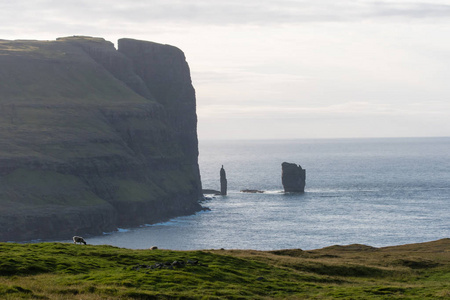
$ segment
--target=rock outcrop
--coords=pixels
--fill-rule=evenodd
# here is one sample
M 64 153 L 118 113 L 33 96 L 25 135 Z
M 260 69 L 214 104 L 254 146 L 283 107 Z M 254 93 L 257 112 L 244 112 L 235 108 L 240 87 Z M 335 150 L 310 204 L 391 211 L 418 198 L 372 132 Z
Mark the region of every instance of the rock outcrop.
M 221 195 L 227 195 L 227 181 L 225 169 L 223 168 L 223 164 L 220 171 L 220 175 Z
M 264 193 L 264 191 L 252 189 L 242 189 L 244 190 L 240 190 L 240 192 L 245 193 Z
M 302 193 L 304 192 L 306 177 L 306 170 L 299 165 L 292 163 L 282 162 L 282 182 L 285 192 L 290 193 Z
M 204 196 L 207 195 L 221 195 L 221 192 L 217 190 L 211 189 L 203 189 L 202 191 Z
M 40 239 L 70 238 L 74 235 L 99 234 L 122 227 L 158 222 L 176 216 L 190 214 L 202 208 L 198 203 L 202 193 L 198 163 L 198 149 L 195 92 L 191 82 L 189 68 L 182 51 L 172 46 L 128 39 L 119 39 L 117 51 L 113 44 L 100 38 L 70 37 L 49 41 L 0 41 L 0 241 Z

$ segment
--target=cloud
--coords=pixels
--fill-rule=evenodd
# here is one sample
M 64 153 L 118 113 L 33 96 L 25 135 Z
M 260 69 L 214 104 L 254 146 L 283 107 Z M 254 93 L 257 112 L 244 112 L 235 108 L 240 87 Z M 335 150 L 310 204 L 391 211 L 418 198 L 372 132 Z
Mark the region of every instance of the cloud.
M 275 119 L 280 117 L 285 118 L 303 118 L 307 117 L 320 118 L 329 117 L 334 118 L 365 117 L 392 117 L 399 116 L 403 117 L 408 116 L 427 116 L 444 117 L 450 115 L 450 105 L 440 101 L 429 102 L 413 103 L 407 106 L 400 106 L 395 104 L 360 101 L 351 101 L 330 105 L 316 106 L 264 105 L 257 105 L 219 104 L 205 105 L 198 108 L 198 114 L 200 118 L 219 118 L 224 116 L 227 118 L 258 118 Z
M 104 12 L 109 13 L 119 19 L 128 18 L 141 22 L 152 22 L 157 21 L 223 25 L 238 24 L 254 24 L 258 25 L 312 22 L 340 22 L 359 21 L 365 19 L 392 18 L 424 19 L 428 18 L 444 20 L 450 16 L 450 5 L 441 3 L 437 1 L 432 3 L 395 1 L 359 1 L 349 0 L 339 1 L 333 0 L 317 1 L 305 0 L 301 1 L 285 0 L 274 1 L 270 0 L 248 0 L 208 1 L 204 0 L 190 1 L 166 0 L 142 1 L 124 2 L 115 0 L 113 1 L 96 1 L 84 2 L 83 7 L 98 13 Z
M 397 17 L 415 19 L 423 19 L 427 18 L 438 19 L 444 19 L 450 16 L 450 4 L 434 3 L 426 3 L 420 2 L 414 3 L 406 2 L 408 3 L 396 2 L 375 2 L 372 6 L 372 11 L 367 15 L 370 17 L 377 18 L 375 17 L 392 18 Z
M 393 1 L 379 1 L 331 0 L 317 1 L 305 0 L 301 1 L 285 0 L 249 0 L 245 1 L 237 0 L 220 1 L 194 0 L 190 1 L 170 0 L 145 0 L 125 1 L 121 0 L 73 1 L 39 0 L 17 0 L 15 1 L 1 1 L 0 6 L 0 15 L 3 25 L 9 28 L 19 27 L 28 25 L 33 26 L 38 30 L 55 30 L 58 24 L 73 28 L 89 28 L 100 27 L 105 29 L 117 26 L 126 29 L 144 27 L 150 24 L 173 23 L 222 26 L 231 25 L 255 25 L 259 26 L 279 24 L 295 24 L 309 22 L 349 22 L 365 20 L 402 20 L 406 19 L 417 20 L 437 20 L 445 22 L 450 19 L 450 5 L 437 0 L 430 3 L 419 2 Z

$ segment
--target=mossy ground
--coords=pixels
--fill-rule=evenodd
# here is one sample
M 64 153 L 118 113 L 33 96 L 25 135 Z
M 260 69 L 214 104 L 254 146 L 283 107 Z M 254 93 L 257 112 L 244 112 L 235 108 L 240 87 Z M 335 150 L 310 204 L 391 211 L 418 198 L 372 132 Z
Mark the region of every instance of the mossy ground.
M 106 246 L 79 245 L 56 243 L 22 244 L 0 243 L 0 299 L 179 299 L 270 299 L 274 298 L 297 299 L 448 299 L 450 295 L 450 239 L 427 243 L 385 248 L 375 248 L 359 245 L 344 247 L 330 247 L 314 251 L 284 250 L 270 252 L 246 250 L 215 250 L 193 251 L 149 250 L 132 250 Z M 200 264 L 187 264 L 182 267 L 151 269 L 144 267 L 136 268 L 137 264 L 151 266 L 159 262 L 181 261 L 198 260 Z

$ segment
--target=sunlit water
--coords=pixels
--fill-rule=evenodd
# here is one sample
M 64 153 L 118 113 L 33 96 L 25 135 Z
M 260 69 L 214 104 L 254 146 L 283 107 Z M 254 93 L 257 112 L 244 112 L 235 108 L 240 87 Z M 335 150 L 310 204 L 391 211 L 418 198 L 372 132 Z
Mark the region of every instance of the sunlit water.
M 211 210 L 180 218 L 164 223 L 126 230 L 87 239 L 89 244 L 107 244 L 126 248 L 141 249 L 157 246 L 161 248 L 182 250 L 222 248 L 267 250 L 289 248 L 313 249 L 338 244 L 360 243 L 375 246 L 383 246 L 421 242 L 450 237 L 450 138 L 419 138 L 415 139 L 349 139 L 327 140 L 259 141 L 220 141 L 201 142 L 199 160 L 204 188 L 219 189 L 219 171 L 222 164 L 227 172 L 229 196 L 217 196 L 202 204 Z M 301 164 L 307 171 L 306 193 L 302 194 L 282 194 L 281 175 L 281 165 L 283 161 Z M 247 194 L 238 191 L 246 188 L 267 191 L 262 194 Z

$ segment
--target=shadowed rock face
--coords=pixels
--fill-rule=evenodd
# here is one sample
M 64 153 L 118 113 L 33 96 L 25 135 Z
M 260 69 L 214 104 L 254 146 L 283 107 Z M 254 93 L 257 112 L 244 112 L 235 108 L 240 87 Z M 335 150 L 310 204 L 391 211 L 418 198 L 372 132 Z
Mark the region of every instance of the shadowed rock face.
M 225 169 L 223 168 L 223 164 L 220 170 L 220 180 L 221 190 L 220 194 L 223 195 L 227 195 L 227 181 Z
M 300 192 L 302 193 L 304 192 L 306 176 L 306 170 L 302 169 L 300 165 L 297 165 L 293 163 L 282 162 L 282 182 L 285 192 L 291 192 L 296 193 Z
M 72 37 L 49 41 L 0 41 L 0 227 L 0 241 L 63 238 L 70 238 L 74 235 L 99 234 L 121 227 L 158 222 L 175 216 L 189 214 L 201 209 L 198 200 L 201 195 L 201 185 L 198 164 L 198 144 L 196 131 L 195 92 L 191 82 L 189 69 L 182 51 L 172 46 L 128 39 L 120 40 L 118 51 L 111 43 L 99 38 Z

